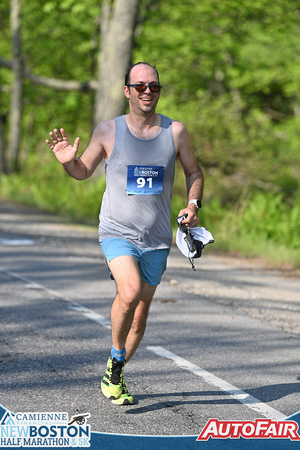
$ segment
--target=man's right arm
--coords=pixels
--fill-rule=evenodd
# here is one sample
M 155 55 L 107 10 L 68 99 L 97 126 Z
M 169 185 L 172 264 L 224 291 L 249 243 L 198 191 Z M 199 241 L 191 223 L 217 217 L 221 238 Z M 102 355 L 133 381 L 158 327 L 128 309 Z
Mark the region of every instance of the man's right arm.
M 57 129 L 49 133 L 51 140 L 46 140 L 46 143 L 53 152 L 58 160 L 63 166 L 66 172 L 72 177 L 78 180 L 83 180 L 89 178 L 102 160 L 108 156 L 112 150 L 114 139 L 114 120 L 100 123 L 93 133 L 89 145 L 80 157 L 76 157 L 79 146 L 79 137 L 76 138 L 73 146 L 69 141 L 66 133 L 64 129 L 57 130 Z

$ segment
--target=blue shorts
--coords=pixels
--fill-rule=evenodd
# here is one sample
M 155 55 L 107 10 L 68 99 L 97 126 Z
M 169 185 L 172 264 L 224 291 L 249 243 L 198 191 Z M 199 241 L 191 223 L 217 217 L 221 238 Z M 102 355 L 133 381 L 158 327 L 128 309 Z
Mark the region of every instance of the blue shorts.
M 155 286 L 160 284 L 162 276 L 166 269 L 167 258 L 170 252 L 170 249 L 150 249 L 142 250 L 125 240 L 120 238 L 107 238 L 100 242 L 101 249 L 108 262 L 117 257 L 126 255 L 134 257 L 138 261 L 142 280 L 146 282 L 151 286 Z

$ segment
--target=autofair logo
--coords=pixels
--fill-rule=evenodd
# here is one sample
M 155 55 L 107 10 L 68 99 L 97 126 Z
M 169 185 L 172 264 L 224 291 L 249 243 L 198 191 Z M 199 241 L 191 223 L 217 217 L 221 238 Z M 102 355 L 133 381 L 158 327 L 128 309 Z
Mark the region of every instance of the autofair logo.
M 254 421 L 221 421 L 217 419 L 210 419 L 205 426 L 203 430 L 198 437 L 196 441 L 206 441 L 210 438 L 215 439 L 237 439 L 241 438 L 250 439 L 281 439 L 300 440 L 300 437 L 298 433 L 298 424 L 293 421 L 276 421 L 268 419 L 257 419 Z
M 64 412 L 49 413 L 45 412 L 13 413 L 6 411 L 0 422 L 0 447 L 81 447 L 90 447 L 90 425 L 86 424 L 86 420 L 90 417 L 89 413 L 80 414 L 73 416 L 68 420 L 68 414 Z

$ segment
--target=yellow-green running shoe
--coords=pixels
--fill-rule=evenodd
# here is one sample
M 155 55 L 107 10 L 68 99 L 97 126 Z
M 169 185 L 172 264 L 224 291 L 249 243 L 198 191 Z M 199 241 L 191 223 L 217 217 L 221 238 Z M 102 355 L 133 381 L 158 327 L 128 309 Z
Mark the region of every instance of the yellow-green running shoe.
M 123 388 L 123 373 L 124 363 L 119 361 L 115 358 L 110 357 L 108 360 L 107 369 L 101 383 L 101 389 L 104 396 L 108 398 L 113 400 L 117 399 L 122 396 Z
M 130 405 L 134 403 L 134 399 L 132 395 L 129 393 L 125 383 L 125 381 L 123 373 L 122 374 L 121 378 L 122 380 L 122 393 L 120 397 L 116 399 L 113 399 L 112 402 L 113 404 L 122 405 Z

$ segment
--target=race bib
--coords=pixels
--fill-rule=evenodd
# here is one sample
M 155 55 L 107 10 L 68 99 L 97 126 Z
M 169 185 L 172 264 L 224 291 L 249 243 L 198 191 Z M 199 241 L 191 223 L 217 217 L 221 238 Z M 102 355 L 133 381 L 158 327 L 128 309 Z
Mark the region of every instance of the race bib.
M 127 189 L 126 191 L 128 195 L 157 195 L 162 192 L 163 188 L 164 166 L 147 166 L 129 165 L 127 172 Z

